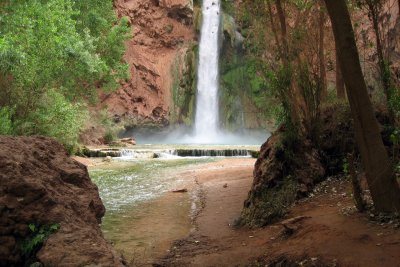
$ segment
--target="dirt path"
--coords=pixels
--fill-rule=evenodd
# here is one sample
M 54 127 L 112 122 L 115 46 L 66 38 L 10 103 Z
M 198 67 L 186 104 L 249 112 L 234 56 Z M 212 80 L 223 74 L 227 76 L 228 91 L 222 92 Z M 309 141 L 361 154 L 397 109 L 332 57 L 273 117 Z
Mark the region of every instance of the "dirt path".
M 207 165 L 207 169 L 196 170 L 194 174 L 201 192 L 203 207 L 195 220 L 195 230 L 186 238 L 175 242 L 166 256 L 155 264 L 161 266 L 264 266 L 268 263 L 276 263 L 280 266 L 300 266 L 289 264 L 302 262 L 303 266 L 400 266 L 400 233 L 398 221 L 384 222 L 378 220 L 372 221 L 368 214 L 361 215 L 353 211 L 348 182 L 332 180 L 320 185 L 315 195 L 300 202 L 291 209 L 284 222 L 279 223 L 260 229 L 253 230 L 247 229 L 235 229 L 232 225 L 235 219 L 239 216 L 244 200 L 251 185 L 254 160 L 248 159 L 228 159 Z M 287 226 L 286 231 L 283 224 Z

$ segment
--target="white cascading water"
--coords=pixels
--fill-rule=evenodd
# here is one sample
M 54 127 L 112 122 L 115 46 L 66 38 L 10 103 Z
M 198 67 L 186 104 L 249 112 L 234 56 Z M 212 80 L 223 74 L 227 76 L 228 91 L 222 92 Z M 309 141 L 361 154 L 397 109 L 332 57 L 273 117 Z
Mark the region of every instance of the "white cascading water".
M 195 139 L 196 143 L 211 143 L 215 142 L 218 135 L 219 116 L 218 97 L 219 49 L 220 8 L 220 0 L 203 0 L 202 12 L 203 18 L 199 48 L 199 57 L 198 76 L 196 105 L 195 126 Z

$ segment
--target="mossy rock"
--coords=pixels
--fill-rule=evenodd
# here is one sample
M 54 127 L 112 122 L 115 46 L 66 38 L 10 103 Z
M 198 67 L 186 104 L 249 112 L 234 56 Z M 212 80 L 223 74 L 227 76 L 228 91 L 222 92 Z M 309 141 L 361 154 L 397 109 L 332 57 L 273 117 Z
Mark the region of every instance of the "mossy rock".
M 197 72 L 197 57 L 198 47 L 197 43 L 193 43 L 188 47 L 182 49 L 182 53 L 178 53 L 175 62 L 174 67 L 171 74 L 173 79 L 172 90 L 172 104 L 170 118 L 170 123 L 175 123 L 184 124 L 190 126 L 193 122 L 195 98 L 196 94 Z

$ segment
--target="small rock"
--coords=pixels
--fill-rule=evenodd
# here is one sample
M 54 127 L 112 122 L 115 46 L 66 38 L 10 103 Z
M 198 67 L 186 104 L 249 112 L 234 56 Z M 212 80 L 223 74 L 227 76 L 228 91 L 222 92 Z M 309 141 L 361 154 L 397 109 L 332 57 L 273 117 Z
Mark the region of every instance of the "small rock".
M 132 137 L 130 138 L 123 138 L 119 140 L 121 141 L 119 142 L 128 144 L 132 145 L 136 145 L 136 140 Z
M 226 182 L 223 186 L 223 188 L 227 188 L 228 186 L 228 184 Z
M 103 162 L 111 162 L 112 161 L 112 157 L 110 156 L 106 156 L 103 160 Z

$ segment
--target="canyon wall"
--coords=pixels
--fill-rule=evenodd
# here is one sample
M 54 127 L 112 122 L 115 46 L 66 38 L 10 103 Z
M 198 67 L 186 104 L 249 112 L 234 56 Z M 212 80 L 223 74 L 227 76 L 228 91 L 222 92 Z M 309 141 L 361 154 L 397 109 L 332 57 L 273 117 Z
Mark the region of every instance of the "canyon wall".
M 175 110 L 173 101 L 172 92 L 173 85 L 182 83 L 186 76 L 174 74 L 174 72 L 183 73 L 187 72 L 186 64 L 177 65 L 181 58 L 185 58 L 187 54 L 192 52 L 195 41 L 195 36 L 193 28 L 193 2 L 189 0 L 115 0 L 114 5 L 119 17 L 127 17 L 132 30 L 133 37 L 126 44 L 126 52 L 124 58 L 129 65 L 130 71 L 130 79 L 126 82 L 122 83 L 121 88 L 112 94 L 101 96 L 102 104 L 106 106 L 115 122 L 121 122 L 126 127 L 133 127 L 137 125 L 158 126 L 167 126 L 173 118 L 170 111 Z
M 132 30 L 132 38 L 126 42 L 126 51 L 124 59 L 128 63 L 130 71 L 130 79 L 122 84 L 116 92 L 101 95 L 101 105 L 106 107 L 113 120 L 126 128 L 145 127 L 163 127 L 173 124 L 183 124 L 189 126 L 193 125 L 195 106 L 198 54 L 198 41 L 201 22 L 201 3 L 190 0 L 115 0 L 114 5 L 119 17 L 127 16 Z M 258 128 L 266 126 L 266 121 L 258 115 L 259 111 L 252 100 L 244 93 L 244 80 L 241 84 L 233 83 L 235 90 L 230 90 L 221 82 L 220 103 L 221 109 L 220 114 L 223 127 L 232 129 L 239 128 Z M 222 60 L 230 58 L 240 46 L 240 40 L 233 17 L 224 13 L 222 29 Z

